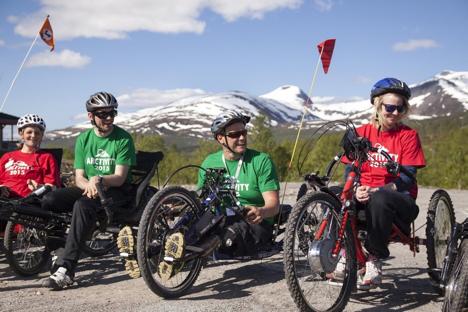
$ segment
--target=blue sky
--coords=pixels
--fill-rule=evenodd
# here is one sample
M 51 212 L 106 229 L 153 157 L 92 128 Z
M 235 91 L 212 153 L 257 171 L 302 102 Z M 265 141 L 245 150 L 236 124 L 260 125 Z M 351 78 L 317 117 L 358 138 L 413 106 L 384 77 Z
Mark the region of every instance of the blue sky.
M 284 84 L 296 85 L 308 92 L 318 57 L 316 45 L 325 39 L 336 38 L 336 44 L 329 74 L 319 73 L 311 96 L 366 97 L 373 82 L 386 76 L 398 77 L 411 84 L 426 80 L 443 70 L 468 71 L 468 2 L 463 0 L 446 1 L 400 0 L 390 1 L 368 0 L 255 0 L 112 0 L 0 0 L 0 98 L 2 102 L 12 80 L 45 16 L 50 13 L 56 42 L 56 50 L 50 53 L 47 46 L 39 39 L 36 43 L 5 104 L 3 112 L 12 114 L 39 113 L 45 118 L 50 130 L 76 124 L 84 112 L 84 103 L 91 93 L 102 90 L 109 91 L 118 96 L 122 111 L 133 111 L 139 108 L 152 106 L 195 93 L 239 90 L 260 96 Z

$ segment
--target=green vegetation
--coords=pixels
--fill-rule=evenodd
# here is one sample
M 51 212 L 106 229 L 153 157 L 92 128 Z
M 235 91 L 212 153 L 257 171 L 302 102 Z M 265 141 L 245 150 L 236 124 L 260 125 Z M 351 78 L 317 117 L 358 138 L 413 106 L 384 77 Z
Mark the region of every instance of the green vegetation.
M 465 140 L 468 136 L 468 113 L 453 117 L 445 117 L 422 121 L 410 122 L 409 125 L 419 131 L 427 162 L 427 167 L 418 171 L 418 181 L 420 185 L 448 188 L 468 189 L 468 145 Z M 330 132 L 317 140 L 317 135 L 312 137 L 313 130 L 306 130 L 302 132 L 293 163 L 289 170 L 288 166 L 295 140 L 296 130 L 269 127 L 265 117 L 257 117 L 254 122 L 254 127 L 249 135 L 249 147 L 269 153 L 277 167 L 279 177 L 283 181 L 300 181 L 305 173 L 320 171 L 322 175 L 328 163 L 339 150 L 339 143 L 341 139 L 342 132 Z M 152 151 L 162 150 L 165 156 L 159 167 L 159 175 L 162 183 L 177 169 L 188 164 L 199 165 L 207 155 L 220 148 L 211 137 L 198 141 L 195 145 L 193 138 L 184 146 L 168 145 L 162 137 L 157 135 L 147 135 L 133 134 L 137 150 Z M 190 168 L 181 171 L 171 178 L 170 184 L 192 184 L 196 183 L 198 169 Z M 341 180 L 344 167 L 340 165 L 334 176 L 337 181 Z M 64 158 L 70 160 L 73 156 L 72 149 L 65 149 Z M 159 183 L 154 179 L 153 184 Z

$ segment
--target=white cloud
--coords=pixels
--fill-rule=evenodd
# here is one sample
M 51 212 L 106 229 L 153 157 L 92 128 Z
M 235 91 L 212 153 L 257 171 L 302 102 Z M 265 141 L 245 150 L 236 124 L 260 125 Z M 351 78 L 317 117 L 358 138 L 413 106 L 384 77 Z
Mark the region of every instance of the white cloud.
M 145 31 L 165 33 L 179 33 L 183 32 L 202 33 L 207 24 L 200 18 L 204 10 L 210 10 L 220 15 L 227 21 L 233 21 L 241 17 L 254 18 L 262 18 L 265 13 L 284 8 L 293 9 L 299 7 L 303 0 L 202 0 L 175 0 L 171 1 L 163 0 L 77 0 L 73 1 L 53 0 L 40 0 L 42 5 L 40 10 L 29 15 L 19 17 L 15 16 L 8 17 L 9 21 L 16 24 L 14 32 L 27 37 L 33 37 L 41 25 L 46 15 L 50 14 L 50 19 L 54 32 L 54 36 L 58 39 L 71 39 L 79 37 L 92 38 L 118 39 L 125 38 L 129 32 L 140 31 Z
M 180 99 L 196 95 L 206 94 L 204 90 L 198 89 L 176 89 L 168 90 L 146 89 L 138 89 L 130 93 L 121 95 L 117 97 L 120 106 L 127 108 L 146 108 L 158 106 L 167 104 Z
M 330 11 L 332 8 L 334 4 L 333 0 L 315 0 L 313 1 L 316 8 L 321 12 Z
M 393 45 L 393 50 L 399 52 L 406 52 L 424 48 L 426 49 L 431 48 L 435 48 L 439 46 L 434 40 L 428 39 L 411 39 L 405 42 L 398 42 Z
M 60 52 L 51 52 L 47 50 L 43 52 L 31 56 L 27 63 L 27 67 L 48 66 L 59 66 L 69 68 L 79 68 L 84 66 L 90 63 L 91 59 L 90 57 L 82 55 L 79 53 L 66 49 Z
M 0 39 L 0 46 L 4 46 L 5 45 L 5 41 Z

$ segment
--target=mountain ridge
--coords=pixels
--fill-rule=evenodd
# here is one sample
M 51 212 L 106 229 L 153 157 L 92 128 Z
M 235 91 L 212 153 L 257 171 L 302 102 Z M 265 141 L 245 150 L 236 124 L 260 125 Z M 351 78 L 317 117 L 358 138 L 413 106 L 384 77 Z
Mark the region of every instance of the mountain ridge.
M 255 117 L 259 115 L 267 116 L 272 127 L 296 127 L 302 115 L 303 105 L 308 99 L 307 94 L 297 86 L 289 85 L 283 85 L 268 93 L 258 96 L 253 96 L 243 91 L 232 91 L 209 94 L 199 94 L 180 99 L 164 105 L 151 108 L 145 108 L 132 113 L 121 113 L 116 118 L 116 124 L 131 132 L 143 134 L 158 134 L 164 136 L 177 136 L 197 138 L 208 137 L 211 123 L 215 116 L 226 110 L 233 110 Z M 443 71 L 430 79 L 410 86 L 412 91 L 410 119 L 417 120 L 428 119 L 441 116 L 452 116 L 461 114 L 468 110 L 468 72 L 462 71 Z M 313 98 L 313 105 L 308 108 L 308 112 L 305 117 L 305 127 L 312 127 L 318 123 L 331 120 L 350 118 L 359 124 L 368 120 L 372 111 L 372 106 L 368 99 L 336 101 L 333 97 Z M 91 127 L 90 122 L 86 121 L 63 129 L 49 131 L 47 136 L 49 141 L 74 138 L 83 130 Z

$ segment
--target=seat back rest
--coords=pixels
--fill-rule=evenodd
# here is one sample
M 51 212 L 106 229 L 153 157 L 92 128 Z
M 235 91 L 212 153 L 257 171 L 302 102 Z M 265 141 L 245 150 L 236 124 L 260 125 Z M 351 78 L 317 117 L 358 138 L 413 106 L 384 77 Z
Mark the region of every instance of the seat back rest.
M 63 154 L 63 149 L 61 148 L 43 148 L 42 151 L 52 154 L 57 163 L 59 171 L 60 171 L 61 167 L 61 163 Z
M 161 151 L 155 152 L 151 152 L 137 151 L 136 158 L 137 165 L 131 169 L 132 179 L 132 185 L 137 189 L 135 198 L 134 207 L 138 207 L 140 203 L 141 197 L 145 189 L 149 184 L 151 180 L 154 175 L 159 162 L 163 160 L 164 155 Z

